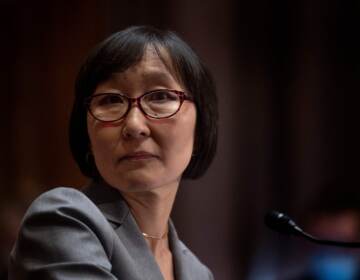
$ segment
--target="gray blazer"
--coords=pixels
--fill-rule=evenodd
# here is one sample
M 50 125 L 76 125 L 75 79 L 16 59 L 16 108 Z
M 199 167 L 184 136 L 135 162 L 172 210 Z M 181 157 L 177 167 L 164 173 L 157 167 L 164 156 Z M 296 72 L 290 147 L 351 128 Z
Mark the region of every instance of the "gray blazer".
M 63 280 L 86 279 L 156 280 L 163 279 L 161 272 L 129 209 L 119 192 L 109 186 L 92 183 L 84 192 L 71 188 L 60 187 L 49 191 L 43 194 L 35 200 L 28 210 L 24 218 L 17 241 L 10 255 L 9 279 L 59 279 Z M 173 256 L 176 280 L 197 280 L 214 279 L 211 273 L 178 238 L 176 231 L 170 220 L 169 227 L 170 246 Z

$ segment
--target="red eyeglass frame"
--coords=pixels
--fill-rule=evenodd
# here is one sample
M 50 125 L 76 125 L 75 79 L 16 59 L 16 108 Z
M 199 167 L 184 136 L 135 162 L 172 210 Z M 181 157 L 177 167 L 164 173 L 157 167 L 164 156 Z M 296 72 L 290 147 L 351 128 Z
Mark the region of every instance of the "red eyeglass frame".
M 140 96 L 135 98 L 128 97 L 127 95 L 119 93 L 100 93 L 92 95 L 87 98 L 86 97 L 85 103 L 87 110 L 93 118 L 104 123 L 109 123 L 118 121 L 126 117 L 127 113 L 128 114 L 132 107 L 135 102 L 137 106 L 144 115 L 145 116 L 150 119 L 164 119 L 169 118 L 173 116 L 177 113 L 179 112 L 184 101 L 187 100 L 193 102 L 193 98 L 182 91 L 167 89 L 157 89 L 159 90 L 154 90 L 146 92 Z M 168 116 L 164 117 L 157 117 L 149 116 L 143 109 L 141 105 L 140 101 L 143 97 L 147 95 L 156 92 L 158 92 L 165 91 L 174 93 L 180 97 L 180 104 L 177 110 L 172 114 Z M 93 98 L 103 95 L 119 95 L 126 98 L 129 102 L 128 103 L 128 107 L 125 113 L 119 118 L 114 120 L 110 120 L 108 121 L 102 120 L 95 116 L 91 110 L 91 102 Z

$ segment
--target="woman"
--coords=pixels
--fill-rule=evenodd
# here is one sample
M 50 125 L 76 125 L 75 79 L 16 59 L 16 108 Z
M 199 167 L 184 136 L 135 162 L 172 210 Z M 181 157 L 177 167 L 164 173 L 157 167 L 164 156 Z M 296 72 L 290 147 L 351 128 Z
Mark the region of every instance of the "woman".
M 124 279 L 128 280 L 159 279 L 199 279 L 213 279 L 211 272 L 192 254 L 178 238 L 174 227 L 169 217 L 181 178 L 195 179 L 204 174 L 212 160 L 215 152 L 217 139 L 217 103 L 214 86 L 211 77 L 194 52 L 175 33 L 143 26 L 132 27 L 112 35 L 93 50 L 79 72 L 76 83 L 76 95 L 70 122 L 70 144 L 73 155 L 83 174 L 92 179 L 91 184 L 82 191 L 71 188 L 56 188 L 42 195 L 34 201 L 25 216 L 18 239 L 10 256 L 10 279 Z

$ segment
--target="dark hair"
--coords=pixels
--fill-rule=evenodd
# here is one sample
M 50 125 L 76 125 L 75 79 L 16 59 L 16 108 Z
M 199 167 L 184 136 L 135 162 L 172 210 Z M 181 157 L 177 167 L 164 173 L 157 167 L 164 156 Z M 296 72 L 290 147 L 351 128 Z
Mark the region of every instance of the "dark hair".
M 166 60 L 159 50 L 165 49 L 170 58 L 171 63 L 176 75 L 193 97 L 197 112 L 197 119 L 195 135 L 194 154 L 182 177 L 194 179 L 203 175 L 208 168 L 214 157 L 217 144 L 217 123 L 218 119 L 217 100 L 214 83 L 210 74 L 193 50 L 173 32 L 160 30 L 149 26 L 134 26 L 113 34 L 94 48 L 79 71 L 75 85 L 75 99 L 70 119 L 69 136 L 71 152 L 80 169 L 85 176 L 97 179 L 101 177 L 98 172 L 93 158 L 89 157 L 90 146 L 87 128 L 87 113 L 85 104 L 85 99 L 93 93 L 97 85 L 109 78 L 112 73 L 124 71 L 141 60 L 147 46 L 153 46 L 166 66 Z

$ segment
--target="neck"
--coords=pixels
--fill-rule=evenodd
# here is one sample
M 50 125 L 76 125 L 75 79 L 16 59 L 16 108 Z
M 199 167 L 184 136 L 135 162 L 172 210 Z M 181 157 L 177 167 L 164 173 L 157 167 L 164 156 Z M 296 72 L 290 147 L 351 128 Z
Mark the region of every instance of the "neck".
M 144 237 L 153 252 L 166 248 L 168 248 L 168 238 L 167 240 L 168 222 L 178 187 L 177 185 L 159 188 L 150 191 L 131 193 L 121 193 L 127 202 L 134 217 L 140 229 L 148 237 L 144 236 Z M 150 238 L 155 237 L 157 238 Z

